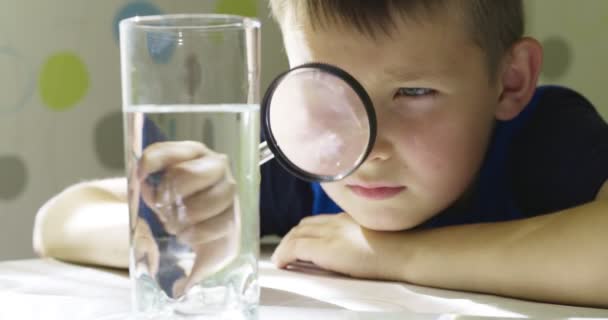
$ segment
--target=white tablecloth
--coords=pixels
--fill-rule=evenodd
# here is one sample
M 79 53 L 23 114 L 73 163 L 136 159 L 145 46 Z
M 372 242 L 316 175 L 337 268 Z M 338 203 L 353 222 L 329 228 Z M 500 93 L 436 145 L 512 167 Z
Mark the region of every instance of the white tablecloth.
M 260 281 L 262 288 L 260 319 L 399 319 L 440 319 L 488 317 L 524 317 L 548 319 L 582 317 L 608 317 L 608 310 L 564 306 L 529 302 L 486 295 L 440 290 L 397 283 L 357 280 L 315 270 L 291 271 L 276 269 L 265 257 L 260 263 Z M 64 320 L 117 319 L 113 315 L 123 315 L 129 312 L 130 294 L 130 281 L 124 271 L 100 269 L 70 264 L 49 259 L 27 260 L 0 262 L 0 320 L 11 319 L 60 319 Z

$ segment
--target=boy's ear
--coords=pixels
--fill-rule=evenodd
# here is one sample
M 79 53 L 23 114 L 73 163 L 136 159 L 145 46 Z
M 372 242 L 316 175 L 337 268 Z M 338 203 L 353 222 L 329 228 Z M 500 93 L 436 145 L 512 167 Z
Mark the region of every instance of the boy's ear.
M 505 56 L 501 72 L 498 76 L 501 92 L 498 106 L 496 110 L 496 119 L 505 121 L 510 120 L 517 116 L 524 108 L 528 104 L 535 92 L 542 64 L 542 47 L 537 40 L 530 38 L 523 38 L 511 47 L 509 51 Z

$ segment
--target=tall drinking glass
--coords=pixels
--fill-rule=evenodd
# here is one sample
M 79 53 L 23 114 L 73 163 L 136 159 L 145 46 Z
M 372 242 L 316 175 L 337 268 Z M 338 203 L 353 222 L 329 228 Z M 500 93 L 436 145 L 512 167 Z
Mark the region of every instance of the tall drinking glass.
M 130 272 L 133 283 L 133 309 L 138 314 L 166 317 L 193 317 L 197 319 L 245 319 L 256 318 L 259 295 L 257 276 L 257 260 L 259 253 L 259 220 L 258 209 L 259 187 L 259 125 L 260 25 L 257 20 L 237 15 L 171 15 L 129 18 L 120 23 L 121 70 L 127 174 L 129 189 L 130 235 L 131 242 Z

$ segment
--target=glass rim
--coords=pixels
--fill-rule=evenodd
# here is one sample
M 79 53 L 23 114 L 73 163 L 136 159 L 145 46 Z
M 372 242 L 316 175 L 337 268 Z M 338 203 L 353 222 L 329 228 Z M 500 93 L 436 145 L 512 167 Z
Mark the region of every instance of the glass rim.
M 260 28 L 261 22 L 256 18 L 227 14 L 210 14 L 200 13 L 198 14 L 167 14 L 143 16 L 135 16 L 121 20 L 120 25 L 126 27 L 135 29 L 148 30 L 168 31 L 175 30 L 196 30 L 205 31 L 237 29 L 243 29 Z M 173 22 L 173 24 L 164 25 L 158 24 L 164 22 Z M 192 22 L 200 22 L 198 24 Z M 182 23 L 189 21 L 189 23 Z

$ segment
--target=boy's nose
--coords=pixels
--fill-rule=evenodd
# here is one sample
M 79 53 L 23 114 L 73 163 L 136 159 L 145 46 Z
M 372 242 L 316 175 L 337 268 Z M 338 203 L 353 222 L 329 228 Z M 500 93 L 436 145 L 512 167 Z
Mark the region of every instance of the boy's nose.
M 367 159 L 367 161 L 377 161 L 390 159 L 395 150 L 390 134 L 392 130 L 391 128 L 394 124 L 395 118 L 393 114 L 385 111 L 385 108 L 379 107 L 381 108 L 376 108 L 376 119 L 377 131 L 374 146 Z M 383 106 L 384 101 L 377 99 L 373 99 L 375 106 Z
M 367 161 L 384 161 L 390 159 L 392 155 L 393 151 L 393 147 L 391 143 L 384 137 L 380 135 L 378 135 L 375 142 L 374 146 L 368 157 Z

